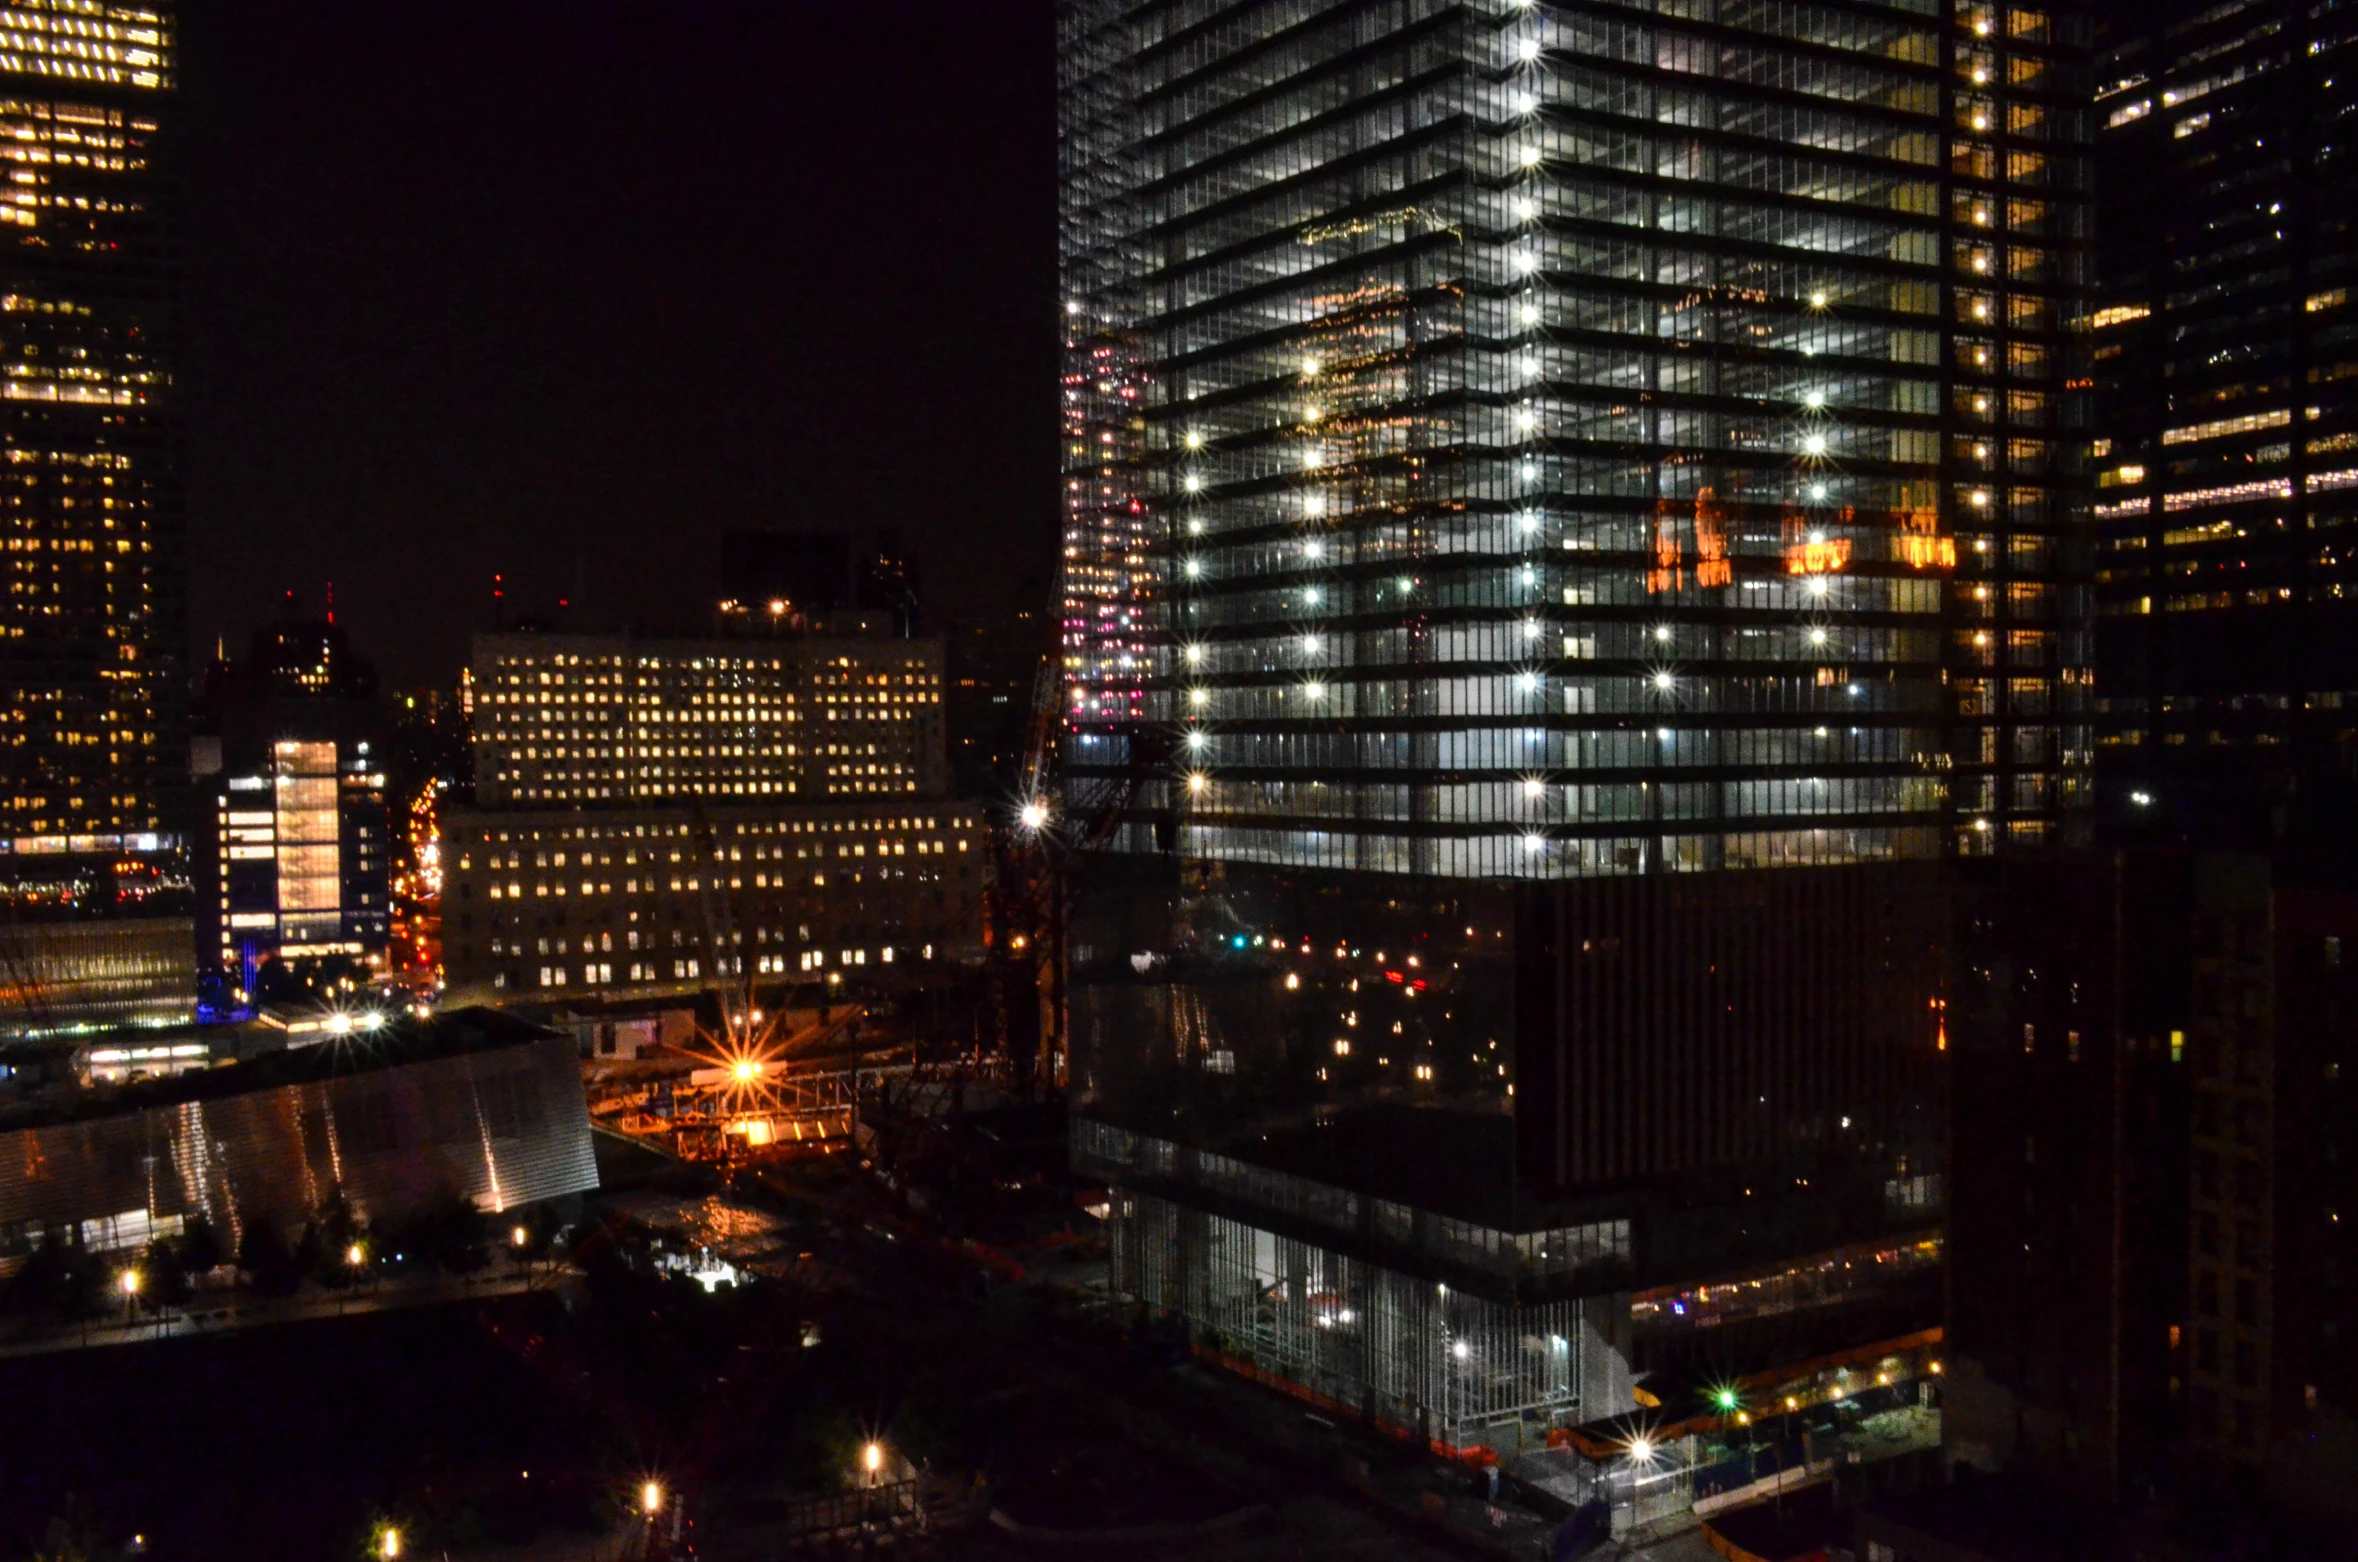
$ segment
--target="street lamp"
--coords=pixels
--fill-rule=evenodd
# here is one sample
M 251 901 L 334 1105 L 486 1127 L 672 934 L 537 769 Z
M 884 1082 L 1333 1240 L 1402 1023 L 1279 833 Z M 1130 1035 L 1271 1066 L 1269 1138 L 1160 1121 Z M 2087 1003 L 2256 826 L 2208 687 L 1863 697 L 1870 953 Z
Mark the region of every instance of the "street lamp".
M 398 1529 L 388 1525 L 381 1533 L 376 1550 L 379 1557 L 385 1559 L 393 1559 L 400 1557 L 402 1546 L 402 1538 Z
M 872 1441 L 865 1444 L 862 1453 L 862 1464 L 871 1482 L 875 1481 L 881 1469 L 883 1461 L 883 1449 L 879 1443 Z
M 658 1481 L 650 1480 L 643 1485 L 641 1493 L 641 1508 L 644 1515 L 651 1521 L 662 1511 L 666 1494 Z
M 356 1280 L 361 1277 L 366 1257 L 363 1245 L 357 1241 L 350 1244 L 345 1251 L 344 1259 L 348 1269 Z M 339 1289 L 338 1300 L 339 1315 L 345 1310 L 345 1297 Z
M 125 1300 L 127 1321 L 129 1320 L 142 1284 L 142 1275 L 137 1269 L 127 1268 L 120 1273 L 118 1284 Z

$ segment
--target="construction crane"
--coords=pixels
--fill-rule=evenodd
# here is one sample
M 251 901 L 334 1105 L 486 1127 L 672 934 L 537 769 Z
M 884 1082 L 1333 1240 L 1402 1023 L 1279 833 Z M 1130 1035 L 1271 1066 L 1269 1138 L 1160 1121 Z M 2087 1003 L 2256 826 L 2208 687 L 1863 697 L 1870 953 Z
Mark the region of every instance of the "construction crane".
M 1021 785 L 1014 816 L 992 832 L 995 854 L 990 925 L 999 1045 L 1017 1080 L 1044 1092 L 1063 1086 L 1068 1052 L 1065 993 L 1066 925 L 1070 880 L 1086 854 L 1102 849 L 1125 822 L 1137 822 L 1139 798 L 1150 781 L 1169 777 L 1172 750 L 1169 731 L 1157 723 L 1127 720 L 1098 729 L 1123 757 L 1119 765 L 1080 773 L 1066 767 L 1066 742 L 1072 731 L 1056 644 L 1052 642 L 1036 680 Z M 1158 849 L 1175 848 L 1177 814 L 1167 805 L 1151 819 Z

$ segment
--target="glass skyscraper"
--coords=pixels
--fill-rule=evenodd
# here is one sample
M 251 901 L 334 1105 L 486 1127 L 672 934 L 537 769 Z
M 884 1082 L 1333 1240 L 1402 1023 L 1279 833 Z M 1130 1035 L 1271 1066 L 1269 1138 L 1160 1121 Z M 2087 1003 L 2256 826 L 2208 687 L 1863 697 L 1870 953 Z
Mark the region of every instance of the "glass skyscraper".
M 2133 820 L 2164 820 L 2200 845 L 2252 853 L 2197 858 L 2189 925 L 2182 1158 L 2175 1167 L 2179 1242 L 2145 1244 L 2180 1267 L 2152 1289 L 2176 1298 L 2184 1322 L 2164 1371 L 2192 1467 L 2256 1478 L 2288 1513 L 2329 1512 L 2350 1483 L 2309 1451 L 2332 1443 L 2358 1397 L 2347 1207 L 2358 1186 L 2338 1141 L 2347 1133 L 2344 924 L 2351 915 L 2345 825 L 2358 719 L 2358 361 L 2358 14 L 2351 6 L 2270 0 L 2223 6 L 2172 0 L 2120 11 L 2100 60 L 2097 137 L 2105 177 L 2099 303 L 2091 318 L 2098 392 L 2099 640 L 2108 807 Z
M 2073 15 L 1951 1 L 1066 0 L 1062 12 L 1069 602 L 1118 598 L 1132 627 L 1067 659 L 1066 807 L 1111 846 L 1077 873 L 1069 951 L 1077 1152 L 1120 1190 L 1115 1277 L 1269 1369 L 1461 1444 L 1627 1409 L 1630 1371 L 1678 1358 L 1698 1317 L 1739 1328 L 1761 1287 L 1894 1335 L 1938 1257 L 1944 859 L 2073 834 L 2088 761 L 2083 515 L 2075 469 L 2085 36 Z
M 22 0 L 0 18 L 0 250 L 0 577 L 0 684 L 10 695 L 0 713 L 0 881 L 20 885 L 34 903 L 81 897 L 91 862 L 104 892 L 118 876 L 107 860 L 159 851 L 172 825 L 169 800 L 185 771 L 183 546 L 172 368 L 172 248 L 159 159 L 173 71 L 171 25 L 163 9 L 86 0 Z
M 2348 129 L 2358 110 L 2358 75 L 2346 64 L 2358 27 L 2345 8 L 2270 1 L 2227 7 L 2159 3 L 2127 13 L 2106 48 L 2096 102 L 2105 179 L 2101 292 L 2091 325 L 2102 418 L 2097 432 L 2100 636 L 2108 790 L 2132 817 L 2158 809 L 2213 833 L 2232 827 L 2265 836 L 2295 773 L 2343 770 L 2358 729 L 2358 591 L 2348 530 L 2358 519 L 2358 246 L 2358 174 Z

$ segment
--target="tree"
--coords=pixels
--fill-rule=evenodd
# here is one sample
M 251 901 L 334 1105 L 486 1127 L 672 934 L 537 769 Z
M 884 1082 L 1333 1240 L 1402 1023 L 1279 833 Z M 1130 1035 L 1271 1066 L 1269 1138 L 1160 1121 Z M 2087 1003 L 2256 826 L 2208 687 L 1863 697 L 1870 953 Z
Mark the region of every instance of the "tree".
M 4 1295 L 0 1297 L 8 1311 L 28 1316 L 61 1312 L 76 1255 L 73 1249 L 55 1240 L 45 1240 L 35 1247 L 24 1264 L 7 1284 Z
M 209 1220 L 198 1214 L 187 1219 L 174 1251 L 179 1267 L 188 1274 L 202 1274 L 221 1265 L 227 1258 L 218 1233 Z
M 142 1282 L 139 1294 L 139 1302 L 152 1313 L 167 1307 L 185 1305 L 193 1293 L 189 1277 L 189 1270 L 181 1253 L 181 1240 L 166 1238 L 151 1243 L 141 1263 Z
M 402 1244 L 445 1272 L 462 1275 L 477 1272 L 488 1260 L 486 1222 L 471 1198 L 453 1188 L 445 1188 L 422 1205 L 407 1225 Z
M 78 1495 L 68 1495 L 48 1523 L 42 1543 L 34 1555 L 34 1562 L 95 1562 L 101 1551 L 89 1503 Z
M 307 1221 L 297 1248 L 298 1267 L 316 1283 L 336 1288 L 350 1283 L 359 1276 L 348 1255 L 365 1240 L 366 1230 L 338 1187 Z
M 237 1264 L 254 1288 L 266 1295 L 283 1296 L 293 1294 L 300 1284 L 301 1274 L 294 1254 L 275 1219 L 261 1218 L 248 1223 L 238 1249 Z
M 109 1293 L 109 1276 L 106 1266 L 86 1249 L 67 1244 L 53 1235 L 36 1248 L 6 1290 L 7 1309 L 26 1315 L 47 1314 L 64 1321 L 94 1318 L 106 1312 L 115 1300 Z
M 503 1245 L 513 1266 L 520 1271 L 532 1270 L 552 1254 L 560 1229 L 552 1212 L 544 1205 L 515 1213 L 509 1224 L 509 1240 Z

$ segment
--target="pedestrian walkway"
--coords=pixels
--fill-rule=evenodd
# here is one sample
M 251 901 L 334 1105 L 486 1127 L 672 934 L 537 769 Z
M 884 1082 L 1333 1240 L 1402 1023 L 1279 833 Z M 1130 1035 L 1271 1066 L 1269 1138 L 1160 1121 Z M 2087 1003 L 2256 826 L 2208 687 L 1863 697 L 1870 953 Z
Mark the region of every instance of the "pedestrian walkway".
M 333 1292 L 307 1290 L 290 1297 L 267 1298 L 240 1291 L 215 1298 L 200 1295 L 184 1308 L 133 1319 L 95 1319 L 13 1336 L 0 1343 L 0 1359 L 154 1342 L 293 1323 L 511 1295 L 551 1287 L 573 1272 L 570 1268 L 539 1268 L 468 1277 L 440 1275 L 369 1283 Z

